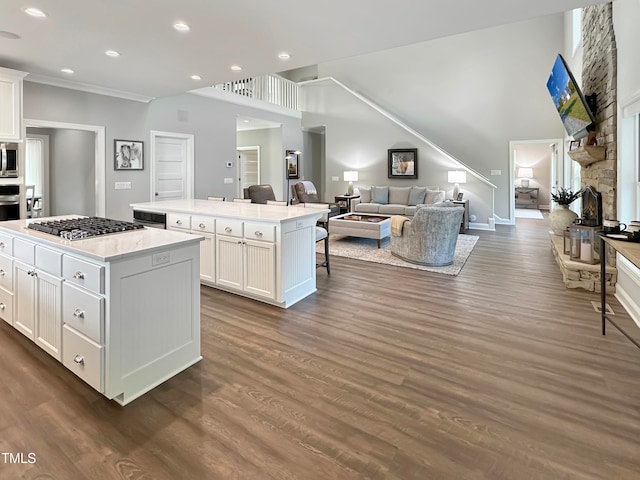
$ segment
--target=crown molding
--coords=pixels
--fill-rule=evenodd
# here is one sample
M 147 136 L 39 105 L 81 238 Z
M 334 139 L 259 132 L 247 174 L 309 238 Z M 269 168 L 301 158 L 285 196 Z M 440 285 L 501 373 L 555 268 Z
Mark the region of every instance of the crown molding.
M 143 103 L 148 103 L 156 98 L 147 96 L 94 85 L 77 82 L 35 74 L 29 74 L 25 81 L 49 85 L 64 88 L 92 93 L 102 95 L 126 99 Z

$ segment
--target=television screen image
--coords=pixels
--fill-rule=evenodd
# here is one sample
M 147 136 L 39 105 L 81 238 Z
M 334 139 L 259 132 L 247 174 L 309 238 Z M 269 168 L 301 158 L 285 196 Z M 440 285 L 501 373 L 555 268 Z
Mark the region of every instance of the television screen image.
M 580 90 L 576 83 L 574 78 L 561 55 L 558 54 L 547 83 L 547 88 L 553 100 L 567 133 L 575 139 L 581 138 L 587 135 L 587 128 L 593 123 L 594 119 Z

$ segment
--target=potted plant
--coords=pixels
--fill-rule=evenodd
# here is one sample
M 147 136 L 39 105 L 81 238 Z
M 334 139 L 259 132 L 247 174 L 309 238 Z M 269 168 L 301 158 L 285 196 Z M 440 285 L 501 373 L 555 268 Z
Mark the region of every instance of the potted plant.
M 551 195 L 552 200 L 557 203 L 557 207 L 551 211 L 549 217 L 552 230 L 554 234 L 562 236 L 567 227 L 571 225 L 578 216 L 576 213 L 569 209 L 569 205 L 582 196 L 583 190 L 573 191 L 564 187 L 559 187 L 556 192 L 552 192 Z

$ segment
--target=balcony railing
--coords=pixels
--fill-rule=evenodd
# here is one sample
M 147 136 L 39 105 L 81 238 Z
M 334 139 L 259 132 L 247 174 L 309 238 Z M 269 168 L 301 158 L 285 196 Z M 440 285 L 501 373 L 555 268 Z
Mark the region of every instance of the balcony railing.
M 263 101 L 293 110 L 299 110 L 299 104 L 298 98 L 299 92 L 299 87 L 296 83 L 275 75 L 264 75 L 259 77 L 241 79 L 231 82 L 215 85 L 212 87 L 217 89 Z

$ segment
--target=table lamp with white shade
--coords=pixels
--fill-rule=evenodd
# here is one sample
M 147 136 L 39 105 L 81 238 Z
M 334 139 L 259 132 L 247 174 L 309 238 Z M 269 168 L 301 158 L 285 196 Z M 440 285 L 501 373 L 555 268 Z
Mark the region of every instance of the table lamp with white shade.
M 462 170 L 463 171 L 448 171 L 448 183 L 454 183 L 453 194 L 453 199 L 456 200 L 458 196 L 460 190 L 459 185 L 461 183 L 466 183 L 466 171 Z
M 533 173 L 532 168 L 528 167 L 522 167 L 518 169 L 518 177 L 521 178 L 521 187 L 528 188 L 530 179 L 533 178 Z
M 353 195 L 353 183 L 354 181 L 358 181 L 358 172 L 356 171 L 344 171 L 343 174 L 344 181 L 345 181 L 349 182 L 347 192 L 348 197 Z

